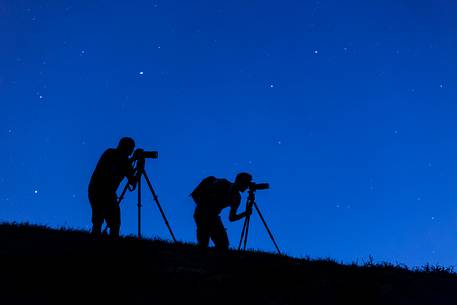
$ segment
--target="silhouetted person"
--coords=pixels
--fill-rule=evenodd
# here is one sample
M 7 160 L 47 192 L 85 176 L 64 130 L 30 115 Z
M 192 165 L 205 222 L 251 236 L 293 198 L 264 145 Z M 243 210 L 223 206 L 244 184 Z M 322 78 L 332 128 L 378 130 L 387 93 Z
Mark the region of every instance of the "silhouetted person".
M 198 243 L 201 248 L 207 248 L 211 239 L 217 249 L 226 250 L 229 246 L 229 242 L 226 230 L 221 220 L 220 215 L 221 211 L 225 208 L 230 207 L 229 220 L 232 222 L 242 219 L 253 212 L 250 210 L 237 214 L 241 201 L 241 197 L 240 193 L 247 190 L 252 179 L 251 175 L 247 173 L 239 173 L 236 177 L 234 184 L 226 179 L 222 179 L 211 176 L 204 179 L 202 181 L 191 194 L 191 196 L 197 205 L 194 213 L 194 217 L 197 228 L 197 237 Z
M 101 235 L 102 222 L 106 221 L 107 225 L 110 230 L 110 236 L 114 237 L 118 237 L 121 223 L 120 216 L 120 209 L 117 200 L 117 196 L 116 192 L 122 180 L 126 177 L 129 179 L 129 183 L 133 184 L 135 180 L 134 175 L 134 170 L 129 156 L 132 154 L 136 144 L 132 138 L 125 137 L 120 140 L 117 148 L 110 148 L 105 151 L 100 158 L 90 180 L 88 192 L 90 202 L 92 210 L 92 233 L 97 236 Z

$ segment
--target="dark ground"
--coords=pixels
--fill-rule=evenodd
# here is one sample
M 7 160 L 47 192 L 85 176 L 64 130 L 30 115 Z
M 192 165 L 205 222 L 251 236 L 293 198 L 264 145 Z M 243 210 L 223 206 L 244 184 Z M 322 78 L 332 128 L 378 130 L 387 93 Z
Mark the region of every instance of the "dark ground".
M 394 305 L 457 305 L 457 275 L 439 267 L 426 267 L 421 270 L 412 271 L 400 266 L 368 264 L 364 266 L 338 264 L 330 260 L 317 260 L 299 259 L 258 252 L 243 252 L 232 251 L 224 255 L 213 251 L 201 252 L 192 244 L 171 244 L 166 242 L 125 238 L 116 241 L 92 239 L 86 232 L 57 230 L 34 226 L 2 224 L 0 228 L 0 304 L 25 304 L 29 305 L 48 304 L 190 304 L 303 304 L 318 305 L 362 304 L 369 305 L 385 304 Z

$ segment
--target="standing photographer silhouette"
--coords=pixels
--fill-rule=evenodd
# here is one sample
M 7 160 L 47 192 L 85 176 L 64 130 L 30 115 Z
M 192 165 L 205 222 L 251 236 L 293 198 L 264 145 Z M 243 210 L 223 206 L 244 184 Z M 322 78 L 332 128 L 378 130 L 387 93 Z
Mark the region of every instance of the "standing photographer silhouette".
M 196 204 L 194 215 L 194 219 L 197 227 L 197 237 L 198 243 L 201 248 L 207 248 L 211 239 L 217 249 L 223 250 L 227 250 L 229 246 L 229 242 L 226 230 L 221 220 L 220 215 L 223 209 L 230 207 L 229 220 L 232 222 L 239 220 L 251 214 L 253 209 L 249 209 L 239 214 L 237 212 L 241 202 L 241 197 L 240 193 L 247 190 L 252 180 L 252 176 L 247 173 L 239 173 L 236 177 L 234 184 L 226 179 L 222 179 L 211 176 L 204 179 L 199 184 L 194 190 L 191 195 Z
M 101 228 L 105 220 L 109 229 L 110 237 L 118 237 L 121 223 L 120 210 L 117 200 L 116 192 L 120 184 L 125 177 L 129 179 L 129 184 L 134 185 L 136 180 L 135 173 L 130 157 L 133 152 L 135 147 L 135 143 L 133 139 L 128 137 L 124 137 L 119 142 L 117 148 L 110 148 L 105 151 L 100 158 L 90 180 L 88 191 L 88 195 L 92 211 L 92 233 L 96 236 L 101 236 Z

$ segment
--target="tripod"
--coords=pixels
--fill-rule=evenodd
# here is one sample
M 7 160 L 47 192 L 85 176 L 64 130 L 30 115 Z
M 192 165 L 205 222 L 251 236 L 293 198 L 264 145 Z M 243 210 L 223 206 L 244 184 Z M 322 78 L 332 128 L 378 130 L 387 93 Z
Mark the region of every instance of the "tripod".
M 278 253 L 281 254 L 280 250 L 275 240 L 273 235 L 266 222 L 258 207 L 257 203 L 255 201 L 255 190 L 250 189 L 248 195 L 246 206 L 246 211 L 252 211 L 252 207 L 254 207 L 258 214 L 269 235 L 269 236 L 273 243 Z M 248 214 L 245 219 L 238 248 L 239 251 L 243 243 L 243 250 L 246 250 L 247 243 L 249 230 L 250 220 L 252 214 Z
M 145 163 L 144 159 L 138 161 L 136 172 L 136 178 L 138 201 L 137 205 L 138 209 L 138 239 L 141 239 L 141 209 L 142 205 L 141 188 L 141 181 L 143 176 L 147 184 L 155 202 L 168 229 L 173 240 L 175 242 L 177 241 L 169 223 L 165 214 L 161 206 L 155 191 L 146 172 L 144 168 Z M 118 201 L 118 205 L 123 200 L 126 192 L 129 188 L 129 183 L 127 183 L 122 192 Z M 132 192 L 135 188 L 135 185 L 131 190 Z

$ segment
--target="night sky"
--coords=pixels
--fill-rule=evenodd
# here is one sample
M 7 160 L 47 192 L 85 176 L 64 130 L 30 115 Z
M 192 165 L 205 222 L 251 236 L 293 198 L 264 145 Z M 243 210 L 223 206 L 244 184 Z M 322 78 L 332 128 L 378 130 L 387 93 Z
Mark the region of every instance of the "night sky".
M 457 2 L 441 0 L 199 1 L 78 1 L 0 0 L 0 142 L 0 221 L 15 221 L 87 229 L 91 227 L 87 185 L 98 158 L 107 147 L 115 147 L 122 136 L 133 136 L 139 147 L 160 152 L 160 159 L 147 161 L 147 170 L 178 240 L 195 242 L 194 205 L 188 194 L 207 174 L 233 179 L 238 171 L 250 171 L 257 182 L 270 182 L 271 190 L 257 192 L 257 201 L 282 250 L 293 256 L 328 257 L 347 262 L 367 260 L 371 254 L 376 262 L 386 261 L 414 266 L 426 264 L 456 265 L 457 260 Z M 143 232 L 148 237 L 170 238 L 151 196 L 144 191 Z M 130 193 L 122 204 L 122 234 L 136 234 L 136 194 Z M 256 214 L 250 232 L 249 247 L 275 251 Z M 226 210 L 223 214 L 232 246 L 238 243 L 242 222 L 229 223 Z

